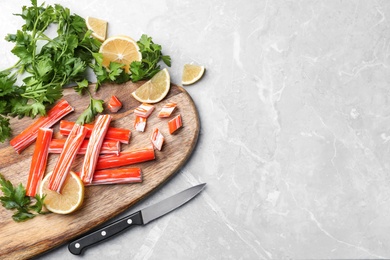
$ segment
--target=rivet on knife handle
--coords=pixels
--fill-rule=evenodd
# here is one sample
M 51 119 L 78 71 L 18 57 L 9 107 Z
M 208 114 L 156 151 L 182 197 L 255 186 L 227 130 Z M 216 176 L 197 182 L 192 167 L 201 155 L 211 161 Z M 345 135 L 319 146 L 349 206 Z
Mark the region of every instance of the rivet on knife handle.
M 141 213 L 139 210 L 138 212 L 126 217 L 116 221 L 94 232 L 75 240 L 68 245 L 68 248 L 71 253 L 77 255 L 81 254 L 83 249 L 89 246 L 93 245 L 102 241 L 134 225 L 142 225 L 143 223 Z

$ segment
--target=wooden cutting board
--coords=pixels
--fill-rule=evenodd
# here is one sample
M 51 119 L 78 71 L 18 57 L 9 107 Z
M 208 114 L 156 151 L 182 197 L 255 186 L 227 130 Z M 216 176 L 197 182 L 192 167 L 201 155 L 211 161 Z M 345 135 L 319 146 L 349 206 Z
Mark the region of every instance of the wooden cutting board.
M 155 105 L 155 109 L 148 119 L 145 132 L 137 132 L 134 128 L 134 116 L 133 111 L 140 103 L 133 98 L 130 93 L 143 83 L 127 83 L 119 85 L 102 85 L 94 97 L 108 101 L 111 95 L 116 95 L 123 103 L 123 108 L 114 115 L 110 126 L 116 127 L 129 128 L 132 133 L 129 144 L 121 144 L 122 151 L 145 147 L 151 144 L 149 138 L 154 127 L 158 127 L 166 139 L 161 151 L 156 150 L 156 160 L 135 165 L 142 168 L 143 182 L 136 184 L 123 184 L 94 186 L 86 187 L 84 203 L 81 209 L 69 215 L 61 215 L 55 214 L 41 215 L 22 223 L 14 222 L 11 217 L 13 213 L 0 206 L 0 259 L 23 259 L 30 258 L 69 241 L 89 230 L 107 221 L 132 206 L 169 180 L 184 164 L 190 156 L 196 144 L 200 128 L 197 110 L 190 96 L 182 87 L 172 84 L 167 97 Z M 0 144 L 0 172 L 15 185 L 19 183 L 26 185 L 34 144 L 18 155 L 8 142 Z M 183 126 L 176 134 L 170 135 L 167 123 L 169 119 L 158 118 L 157 113 L 165 103 L 170 101 L 176 102 L 178 106 L 171 117 L 178 114 L 182 116 Z M 80 96 L 71 89 L 66 89 L 63 96 L 76 110 L 63 119 L 75 121 L 80 114 L 89 104 L 89 95 Z M 15 135 L 34 121 L 28 118 L 10 121 Z M 58 155 L 50 154 L 46 171 L 49 172 L 54 168 Z M 78 171 L 82 162 L 82 158 L 80 154 L 76 159 L 72 169 Z M 54 137 L 63 138 L 58 132 L 58 123 L 54 127 Z M 103 113 L 110 113 L 107 109 Z

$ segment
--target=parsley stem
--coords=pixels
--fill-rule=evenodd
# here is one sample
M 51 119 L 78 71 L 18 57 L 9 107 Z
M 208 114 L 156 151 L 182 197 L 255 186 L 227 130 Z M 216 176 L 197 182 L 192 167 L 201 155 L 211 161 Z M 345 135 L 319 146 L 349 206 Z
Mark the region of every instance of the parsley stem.
M 3 70 L 2 72 L 8 72 L 16 68 L 20 65 L 21 61 L 22 60 L 18 60 L 14 65 L 10 67 Z
M 54 41 L 43 33 L 40 33 L 39 37 L 37 37 L 37 40 L 45 40 L 49 42 L 53 42 Z
M 92 54 L 94 53 L 92 50 L 87 47 L 83 45 L 79 46 L 87 50 Z
M 30 44 L 30 45 L 32 48 L 32 57 L 33 57 L 32 61 L 32 65 L 34 65 L 35 67 L 36 62 L 36 58 L 37 45 L 37 41 L 39 38 L 47 28 L 49 26 L 50 22 L 51 21 L 46 21 L 46 22 L 45 26 L 38 31 L 37 30 L 37 26 L 39 21 L 41 21 L 41 19 L 45 13 L 46 12 L 41 12 L 37 17 L 34 23 L 33 29 L 31 34 L 32 40 Z M 38 33 L 38 36 L 35 35 Z

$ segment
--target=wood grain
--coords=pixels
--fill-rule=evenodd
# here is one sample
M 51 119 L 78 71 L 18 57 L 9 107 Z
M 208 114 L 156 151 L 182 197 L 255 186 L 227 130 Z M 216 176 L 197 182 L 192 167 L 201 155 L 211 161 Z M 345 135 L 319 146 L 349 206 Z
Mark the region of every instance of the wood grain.
M 65 243 L 91 229 L 103 223 L 122 212 L 142 199 L 169 180 L 184 164 L 190 156 L 197 142 L 200 127 L 198 114 L 192 99 L 182 87 L 172 84 L 167 97 L 162 101 L 155 105 L 156 109 L 148 119 L 145 133 L 135 131 L 133 124 L 134 120 L 133 109 L 141 104 L 130 95 L 142 82 L 140 83 L 127 83 L 119 85 L 113 85 L 107 84 L 101 87 L 94 97 L 107 101 L 112 95 L 116 95 L 123 103 L 123 108 L 113 115 L 111 126 L 131 129 L 132 133 L 129 144 L 122 144 L 122 151 L 149 146 L 150 142 L 149 137 L 154 127 L 158 127 L 166 139 L 161 151 L 156 150 L 156 160 L 135 165 L 141 167 L 143 175 L 143 182 L 138 184 L 103 185 L 99 186 L 86 187 L 84 204 L 80 210 L 68 215 L 49 214 L 40 216 L 22 223 L 16 223 L 11 218 L 12 212 L 0 207 L 0 259 L 25 259 L 30 258 Z M 0 145 L 0 172 L 14 184 L 21 183 L 26 184 L 29 169 L 34 146 L 33 144 L 19 155 L 7 142 Z M 169 118 L 162 119 L 157 117 L 157 113 L 166 102 L 175 101 L 178 105 L 172 116 L 181 114 L 183 121 L 183 126 L 176 134 L 170 135 L 167 126 Z M 89 104 L 89 99 L 88 95 L 80 96 L 71 89 L 65 89 L 64 97 L 76 110 L 63 119 L 75 121 L 80 114 Z M 11 120 L 13 133 L 17 134 L 34 120 L 27 118 L 19 120 Z M 50 154 L 46 172 L 50 172 L 54 167 L 58 155 Z M 78 171 L 82 162 L 82 156 L 78 156 L 72 169 Z M 58 123 L 54 127 L 55 137 L 63 138 L 58 132 Z M 106 108 L 105 113 L 110 113 Z

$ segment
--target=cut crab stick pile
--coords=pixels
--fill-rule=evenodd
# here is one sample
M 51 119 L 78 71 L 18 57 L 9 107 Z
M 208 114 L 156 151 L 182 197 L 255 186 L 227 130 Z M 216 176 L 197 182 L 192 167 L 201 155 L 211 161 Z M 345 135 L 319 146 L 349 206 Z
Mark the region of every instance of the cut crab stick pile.
M 37 137 L 34 152 L 32 158 L 31 165 L 26 187 L 26 195 L 34 197 L 38 190 L 41 180 L 43 179 L 46 168 L 48 156 L 48 150 L 50 142 L 53 134 L 53 130 L 49 128 L 41 128 L 38 130 Z
M 17 153 L 20 153 L 26 148 L 34 142 L 37 136 L 39 128 L 49 128 L 52 126 L 62 118 L 74 110 L 74 108 L 65 100 L 60 100 L 55 106 L 48 111 L 46 116 L 41 117 L 15 137 L 10 141 L 10 145 L 13 146 Z
M 83 182 L 89 184 L 91 183 L 100 151 L 102 144 L 112 119 L 111 115 L 100 115 L 97 119 L 92 130 L 91 135 L 89 139 L 89 143 L 85 155 L 80 176 Z
M 49 181 L 48 188 L 59 193 L 77 155 L 84 156 L 82 165 L 78 174 L 80 178 L 86 186 L 92 185 L 134 183 L 143 182 L 141 167 L 125 167 L 134 164 L 155 160 L 155 149 L 161 151 L 165 140 L 163 134 L 156 126 L 149 137 L 151 146 L 125 151 L 121 151 L 120 145 L 129 143 L 131 135 L 130 129 L 111 127 L 112 115 L 99 115 L 94 123 L 81 125 L 61 119 L 74 110 L 67 101 L 61 100 L 48 112 L 46 116 L 39 119 L 27 128 L 10 142 L 14 149 L 19 153 L 36 140 L 36 143 L 26 187 L 26 195 L 35 196 L 46 169 L 49 153 L 55 153 L 59 154 L 51 177 Z M 155 109 L 153 105 L 143 103 L 133 110 L 135 118 L 134 126 L 137 131 L 144 133 L 147 121 Z M 164 105 L 156 116 L 162 120 L 171 117 L 178 104 L 174 102 L 169 102 Z M 172 134 L 182 127 L 182 115 L 178 114 L 168 121 L 168 127 L 164 130 Z M 114 113 L 120 109 L 122 105 L 116 97 L 112 96 L 108 105 L 109 110 Z M 53 139 L 53 129 L 49 128 L 60 121 L 59 133 L 67 138 L 61 139 Z
M 144 132 L 146 127 L 147 119 L 151 114 L 155 108 L 152 104 L 143 103 L 133 110 L 135 115 L 134 122 L 134 126 L 135 130 L 140 132 Z M 162 133 L 158 128 L 154 128 L 150 137 L 150 140 L 154 148 L 161 151 L 165 139 Z M 168 102 L 164 104 L 157 115 L 157 117 L 162 119 L 171 117 L 173 113 L 177 107 L 177 102 Z M 168 130 L 170 134 L 174 134 L 178 129 L 182 127 L 182 119 L 180 114 L 175 116 L 175 117 L 168 121 Z
M 130 129 L 109 127 L 105 136 L 105 139 L 120 141 L 121 143 L 128 144 L 130 139 L 131 133 Z M 67 120 L 61 120 L 60 125 L 60 134 L 65 135 L 65 136 L 69 134 L 72 128 L 75 124 L 75 122 L 65 121 Z M 93 124 L 84 124 L 87 130 L 87 133 L 86 138 L 90 138 L 92 130 L 94 126 Z

